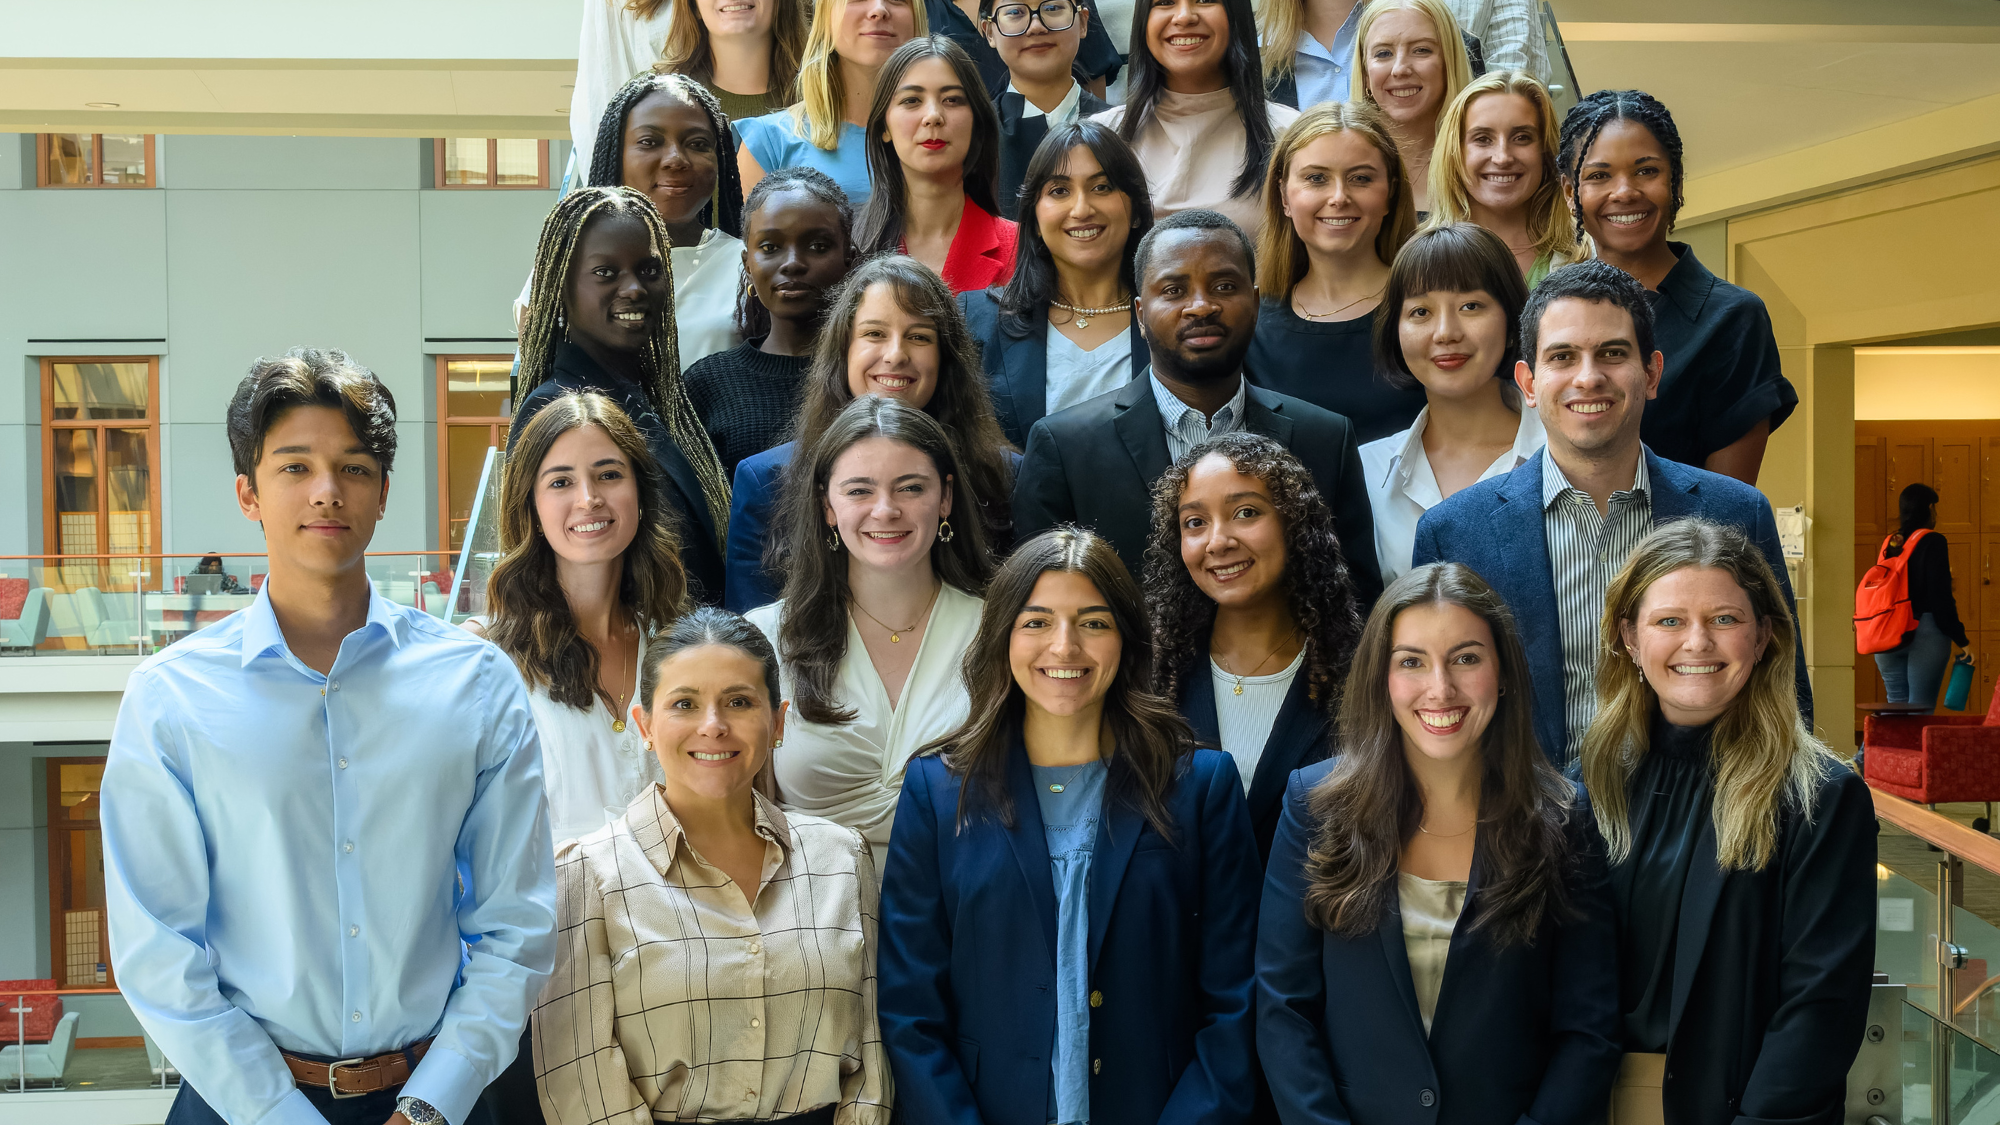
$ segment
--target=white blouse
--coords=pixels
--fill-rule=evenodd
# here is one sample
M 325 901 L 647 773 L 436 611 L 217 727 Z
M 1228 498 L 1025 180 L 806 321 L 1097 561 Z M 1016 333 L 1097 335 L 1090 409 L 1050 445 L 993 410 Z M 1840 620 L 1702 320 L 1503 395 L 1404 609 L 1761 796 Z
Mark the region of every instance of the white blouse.
M 735 347 L 742 342 L 733 321 L 741 272 L 742 240 L 711 227 L 696 245 L 671 247 L 670 260 L 674 283 L 674 302 L 681 370 L 685 372 L 700 358 Z M 513 306 L 517 332 L 524 321 L 532 294 L 534 278 L 531 272 Z
M 625 813 L 626 807 L 656 781 L 665 782 L 659 761 L 646 747 L 637 723 L 630 718 L 629 709 L 638 696 L 639 670 L 644 667 L 645 637 L 641 637 L 625 716 L 614 716 L 602 698 L 594 695 L 587 711 L 553 701 L 546 684 L 529 687 L 529 704 L 539 735 L 553 841 L 558 844 L 588 835 Z M 614 718 L 621 718 L 625 728 L 621 733 L 612 729 Z
M 1303 648 L 1288 666 L 1277 673 L 1239 678 L 1225 670 L 1211 657 L 1210 661 L 1221 748 L 1235 760 L 1247 795 L 1263 751 L 1296 675 L 1302 666 L 1305 653 Z M 1241 694 L 1235 692 L 1240 682 Z
M 1095 349 L 1085 350 L 1053 325 L 1047 328 L 1045 414 L 1051 414 L 1122 387 L 1133 378 L 1129 334 L 1122 332 L 1100 343 Z
M 1363 444 L 1359 450 L 1373 513 L 1378 562 L 1385 585 L 1412 568 L 1415 531 L 1423 514 L 1444 499 L 1422 443 L 1428 416 L 1427 405 L 1408 430 Z M 1484 469 L 1477 480 L 1483 481 L 1515 470 L 1545 444 L 1545 431 L 1536 411 L 1510 395 L 1508 401 L 1520 411 L 1515 445 Z
M 1247 138 L 1232 92 L 1226 89 L 1208 93 L 1187 95 L 1164 90 L 1155 104 L 1153 120 L 1138 134 L 1133 147 L 1147 173 L 1148 187 L 1155 214 L 1159 219 L 1179 211 L 1197 208 L 1215 209 L 1232 219 L 1255 245 L 1262 223 L 1261 192 L 1256 185 L 1241 195 L 1229 194 L 1244 162 Z M 1275 136 L 1300 115 L 1297 109 L 1270 102 L 1265 110 Z M 1120 105 L 1095 115 L 1092 119 L 1117 129 L 1128 107 Z
M 630 10 L 625 0 L 584 0 L 570 118 L 578 184 L 587 183 L 594 144 L 604 108 L 620 87 L 661 58 L 675 2 L 663 0 L 651 16 L 641 19 Z
M 969 715 L 969 700 L 960 677 L 961 661 L 977 636 L 982 600 L 946 584 L 940 593 L 897 706 L 892 707 L 850 613 L 847 647 L 836 678 L 836 698 L 857 715 L 854 722 L 842 725 L 817 724 L 788 713 L 783 744 L 775 753 L 774 764 L 783 806 L 859 830 L 870 844 L 879 869 L 885 857 L 906 762 L 918 748 L 956 729 Z M 778 647 L 783 601 L 759 607 L 745 615 Z M 787 700 L 793 697 L 793 679 L 788 666 L 782 669 L 782 691 Z

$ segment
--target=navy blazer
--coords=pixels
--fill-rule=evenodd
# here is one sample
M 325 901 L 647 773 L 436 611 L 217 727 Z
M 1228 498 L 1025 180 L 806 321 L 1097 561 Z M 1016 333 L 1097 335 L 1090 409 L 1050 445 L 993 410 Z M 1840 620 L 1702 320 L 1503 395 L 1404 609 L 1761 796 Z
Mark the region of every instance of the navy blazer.
M 1498 592 L 1511 608 L 1531 668 L 1551 670 L 1533 677 L 1535 725 L 1543 749 L 1560 768 L 1581 748 L 1568 745 L 1564 696 L 1563 659 L 1558 607 L 1543 521 L 1542 498 L 1545 448 L 1508 474 L 1471 485 L 1427 511 L 1417 524 L 1412 566 L 1448 560 L 1469 566 Z M 1651 492 L 1649 499 L 1654 527 L 1683 518 L 1702 518 L 1737 528 L 1752 538 L 1773 570 L 1796 621 L 1797 612 L 1770 505 L 1760 491 L 1733 478 L 1666 460 L 1644 449 Z M 1812 722 L 1812 699 L 1803 650 L 1803 629 L 1795 629 L 1796 682 L 1799 705 L 1808 729 Z
M 1286 785 L 1294 771 L 1328 758 L 1332 731 L 1322 710 L 1308 695 L 1310 683 L 1303 667 L 1292 682 L 1256 764 L 1248 791 L 1248 808 L 1261 859 L 1268 862 Z M 1214 678 L 1209 668 L 1207 631 L 1194 649 L 1203 656 L 1183 674 L 1178 708 L 1202 743 L 1221 748 Z
M 1008 766 L 1014 825 L 977 813 L 959 824 L 960 782 L 935 755 L 910 759 L 882 877 L 878 1015 L 896 1079 L 899 1116 L 924 1125 L 1046 1125 L 1055 1041 L 1057 899 L 1027 753 L 1016 735 Z M 1131 803 L 1117 800 L 1122 760 L 1115 756 L 1089 880 L 1090 1090 L 1092 1125 L 1229 1125 L 1250 1120 L 1255 1077 L 1251 1000 L 1258 867 L 1238 774 L 1228 755 L 1199 748 L 1185 761 L 1166 797 L 1174 838 L 1162 838 Z
M 1301 770 L 1290 779 L 1267 873 L 1259 922 L 1257 965 L 1258 1052 L 1282 1121 L 1292 1125 L 1587 1125 L 1602 1121 L 1620 1056 L 1616 936 L 1601 842 L 1584 797 L 1569 819 L 1569 837 L 1576 860 L 1566 886 L 1576 913 L 1564 922 L 1546 917 L 1531 944 L 1500 947 L 1474 924 L 1480 915 L 1484 831 L 1478 836 L 1467 894 L 1447 955 L 1447 967 L 1428 1035 L 1417 1004 L 1397 899 L 1393 893 L 1374 932 L 1346 938 L 1316 928 L 1303 915 L 1306 858 L 1318 825 L 1308 806 L 1311 790 L 1334 768 L 1331 760 Z
M 963 292 L 957 298 L 973 337 L 978 345 L 997 417 L 1010 444 L 1025 449 L 1030 428 L 1045 415 L 1047 391 L 1047 332 L 1046 305 L 1031 321 L 1031 330 L 1026 336 L 1014 337 L 1002 329 L 998 294 L 990 288 Z M 1128 331 L 1133 376 L 1149 368 L 1151 354 L 1139 331 L 1136 315 Z
M 994 96 L 1000 124 L 1000 158 L 995 197 L 1003 218 L 1023 220 L 1018 197 L 1032 156 L 1049 130 L 1047 114 L 1024 115 L 1026 96 L 1003 85 Z M 1078 92 L 1077 117 L 1081 121 L 1111 108 L 1109 103 L 1081 88 Z M 1026 221 L 1033 221 L 1031 213 Z

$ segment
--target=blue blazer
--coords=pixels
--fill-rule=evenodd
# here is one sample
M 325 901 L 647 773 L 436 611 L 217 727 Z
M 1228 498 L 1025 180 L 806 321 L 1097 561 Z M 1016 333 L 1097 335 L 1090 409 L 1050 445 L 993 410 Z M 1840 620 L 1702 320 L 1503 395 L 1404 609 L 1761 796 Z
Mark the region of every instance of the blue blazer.
M 998 297 L 992 290 L 968 290 L 957 298 L 972 336 L 978 343 L 996 413 L 1009 442 L 1025 450 L 1029 431 L 1045 414 L 1047 391 L 1047 331 L 1046 308 L 1035 320 L 1028 336 L 1015 337 L 1002 330 Z M 1150 352 L 1139 332 L 1135 315 L 1128 332 L 1133 377 L 1147 370 L 1150 364 Z
M 960 783 L 935 755 L 909 761 L 883 876 L 879 972 L 879 1018 L 896 1079 L 899 1116 L 926 1125 L 1046 1125 L 1055 1039 L 1057 898 L 1026 752 L 1016 735 L 1008 766 L 1014 825 L 977 814 L 958 824 Z M 1231 1125 L 1249 1120 L 1255 1083 L 1250 992 L 1259 875 L 1238 773 L 1227 754 L 1197 748 L 1166 795 L 1174 839 L 1161 838 L 1135 807 L 1109 796 L 1120 787 L 1120 760 L 1115 757 L 1088 886 L 1092 1125 Z
M 1266 876 L 1259 926 L 1257 965 L 1258 1051 L 1282 1121 L 1290 1125 L 1588 1125 L 1601 1122 L 1621 1054 L 1617 944 L 1602 846 L 1582 792 L 1568 826 L 1575 863 L 1566 884 L 1576 914 L 1562 923 L 1546 917 L 1531 944 L 1500 947 L 1474 925 L 1480 915 L 1484 832 L 1477 840 L 1466 902 L 1452 936 L 1432 1026 L 1427 1035 L 1418 1009 L 1397 900 L 1392 894 L 1376 930 L 1355 938 L 1329 934 L 1308 923 L 1303 912 L 1306 857 L 1318 826 L 1307 804 L 1312 790 L 1334 766 L 1324 761 L 1291 777 Z
M 1322 710 L 1308 697 L 1308 681 L 1303 667 L 1293 680 L 1254 769 L 1247 800 L 1252 829 L 1262 859 L 1268 862 L 1273 838 L 1282 810 L 1285 787 L 1294 771 L 1329 757 L 1331 730 Z M 1202 743 L 1219 749 L 1221 744 L 1214 682 L 1206 656 L 1208 644 L 1205 638 L 1194 649 L 1204 656 L 1182 676 L 1179 709 Z
M 1508 474 L 1472 485 L 1425 512 L 1416 529 L 1412 565 L 1452 560 L 1470 567 L 1498 591 L 1511 609 L 1531 668 L 1550 670 L 1533 677 L 1535 725 L 1542 748 L 1560 768 L 1580 749 L 1567 745 L 1559 613 L 1543 521 L 1542 492 L 1546 448 Z M 1730 477 L 1670 461 L 1643 450 L 1652 492 L 1649 499 L 1655 527 L 1683 518 L 1701 518 L 1736 527 L 1751 537 L 1773 570 L 1795 619 L 1797 613 L 1770 505 L 1760 491 Z M 1796 686 L 1800 709 L 1809 728 L 1812 722 L 1812 700 L 1800 629 L 1795 631 Z

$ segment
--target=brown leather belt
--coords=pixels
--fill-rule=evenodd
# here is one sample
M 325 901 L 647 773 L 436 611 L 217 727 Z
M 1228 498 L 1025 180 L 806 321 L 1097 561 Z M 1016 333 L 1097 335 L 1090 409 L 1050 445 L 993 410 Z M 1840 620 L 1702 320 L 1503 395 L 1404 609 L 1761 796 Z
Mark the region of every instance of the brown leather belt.
M 401 1086 L 408 1081 L 411 1073 L 424 1056 L 432 1041 L 427 1039 L 404 1050 L 369 1058 L 352 1058 L 327 1062 L 311 1060 L 283 1052 L 284 1060 L 296 1083 L 330 1090 L 334 1098 L 355 1097 Z

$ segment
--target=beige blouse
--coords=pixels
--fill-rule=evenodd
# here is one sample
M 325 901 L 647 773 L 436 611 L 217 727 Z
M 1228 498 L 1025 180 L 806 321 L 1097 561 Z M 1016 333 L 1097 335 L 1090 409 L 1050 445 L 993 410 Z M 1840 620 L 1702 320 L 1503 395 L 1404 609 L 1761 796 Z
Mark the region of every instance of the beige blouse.
M 1186 95 L 1163 90 L 1155 107 L 1154 118 L 1139 134 L 1133 147 L 1147 173 L 1148 187 L 1156 218 L 1187 209 L 1210 208 L 1229 216 L 1255 243 L 1262 225 L 1260 191 L 1256 186 L 1238 197 L 1229 192 L 1243 165 L 1247 136 L 1231 90 L 1225 89 L 1209 93 Z M 1300 115 L 1298 110 L 1271 102 L 1265 107 L 1274 137 Z M 1096 115 L 1092 119 L 1115 128 L 1121 123 L 1127 107 L 1120 105 Z
M 1419 1009 L 1426 1033 L 1430 1032 L 1444 976 L 1451 938 L 1464 904 L 1468 884 L 1463 881 L 1433 881 L 1399 871 L 1399 897 L 1406 950 Z
M 766 840 L 764 867 L 752 908 L 729 877 L 703 859 L 686 839 L 656 785 L 609 825 L 557 849 L 559 943 L 556 964 L 532 1020 L 534 1063 L 543 1115 L 564 1125 L 604 1122 L 650 1125 L 653 1120 L 764 1121 L 834 1105 L 836 1125 L 887 1125 L 893 1083 L 878 1029 L 876 1001 L 877 882 L 871 852 L 857 832 L 817 818 L 787 814 L 758 794 L 755 831 Z

